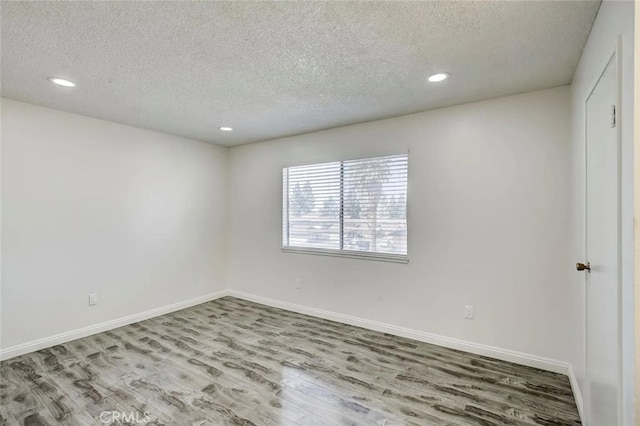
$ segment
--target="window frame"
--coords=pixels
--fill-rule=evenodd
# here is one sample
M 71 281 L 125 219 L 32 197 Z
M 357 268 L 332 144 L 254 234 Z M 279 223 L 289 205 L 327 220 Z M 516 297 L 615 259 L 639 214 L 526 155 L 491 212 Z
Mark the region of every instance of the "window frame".
M 286 180 L 286 189 L 287 193 L 285 193 L 285 182 L 281 181 L 281 216 L 282 220 L 281 237 L 281 252 L 286 253 L 316 255 L 388 262 L 405 264 L 409 263 L 409 160 L 408 152 L 371 157 L 363 157 L 351 159 L 331 160 L 302 164 L 283 166 L 281 176 L 284 181 L 285 177 L 285 170 L 287 171 Z M 350 250 L 342 248 L 344 245 L 344 162 L 348 161 L 369 160 L 396 156 L 406 156 L 406 162 L 407 174 L 406 178 L 407 182 L 405 197 L 405 215 L 407 235 L 406 234 L 407 254 L 399 254 L 379 252 Z M 340 162 L 340 199 L 339 228 L 340 249 L 335 249 L 308 247 L 302 247 L 285 245 L 285 238 L 288 242 L 289 234 L 289 218 L 290 212 L 288 191 L 289 189 L 289 182 L 288 169 L 292 167 L 310 166 L 324 164 L 334 162 Z M 286 197 L 287 208 L 285 206 L 285 197 Z M 285 208 L 287 212 L 285 219 Z

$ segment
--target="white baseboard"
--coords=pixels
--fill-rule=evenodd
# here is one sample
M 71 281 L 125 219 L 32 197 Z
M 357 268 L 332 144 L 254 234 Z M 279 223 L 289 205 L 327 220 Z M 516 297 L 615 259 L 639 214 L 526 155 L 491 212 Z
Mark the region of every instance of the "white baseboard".
M 580 418 L 584 425 L 585 419 L 583 412 L 583 399 L 580 388 L 577 381 L 573 368 L 569 363 L 568 368 L 568 375 L 571 386 L 573 392 Z
M 6 360 L 21 355 L 56 345 L 120 327 L 161 315 L 180 310 L 229 295 L 229 291 L 227 289 L 194 298 L 127 316 L 58 334 L 0 350 L 0 360 Z
M 404 337 L 423 342 L 510 362 L 562 374 L 569 376 L 570 368 L 568 363 L 524 353 L 457 339 L 365 319 L 281 301 L 254 295 L 230 289 L 229 295 L 238 298 L 274 307 L 368 329 Z

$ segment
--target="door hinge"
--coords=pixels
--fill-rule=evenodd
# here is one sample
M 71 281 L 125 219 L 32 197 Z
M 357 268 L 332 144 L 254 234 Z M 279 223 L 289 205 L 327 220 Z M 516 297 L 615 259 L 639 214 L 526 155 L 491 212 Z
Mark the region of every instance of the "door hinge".
M 614 128 L 616 125 L 616 107 L 615 105 L 611 105 L 611 118 L 610 120 L 611 128 Z

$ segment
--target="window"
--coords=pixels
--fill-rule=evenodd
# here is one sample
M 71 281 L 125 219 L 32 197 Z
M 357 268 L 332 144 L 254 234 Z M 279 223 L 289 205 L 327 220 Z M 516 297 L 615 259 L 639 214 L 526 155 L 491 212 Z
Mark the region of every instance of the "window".
M 407 262 L 407 192 L 408 156 L 400 155 L 290 167 L 283 168 L 283 250 L 287 251 L 359 257 L 402 262 Z

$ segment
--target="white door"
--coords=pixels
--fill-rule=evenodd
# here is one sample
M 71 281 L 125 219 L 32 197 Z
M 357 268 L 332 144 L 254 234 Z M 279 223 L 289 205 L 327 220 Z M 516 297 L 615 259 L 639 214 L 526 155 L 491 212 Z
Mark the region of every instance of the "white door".
M 587 379 L 584 405 L 588 426 L 613 426 L 619 424 L 618 416 L 620 352 L 619 329 L 619 160 L 617 111 L 618 85 L 616 59 L 615 55 L 607 66 L 586 102 L 586 260 L 592 270 L 585 271 L 586 299 L 586 373 Z

